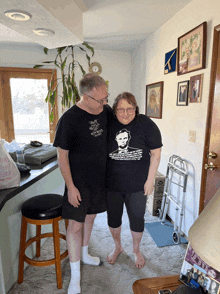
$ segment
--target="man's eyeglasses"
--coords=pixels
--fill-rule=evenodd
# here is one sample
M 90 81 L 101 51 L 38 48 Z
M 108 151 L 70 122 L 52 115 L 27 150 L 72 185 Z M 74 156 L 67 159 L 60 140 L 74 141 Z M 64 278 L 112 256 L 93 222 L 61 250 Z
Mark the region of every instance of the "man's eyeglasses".
M 108 93 L 107 97 L 104 98 L 100 100 L 98 100 L 87 94 L 84 94 L 94 100 L 102 105 L 103 104 L 106 102 L 108 102 L 108 97 L 111 95 Z
M 119 115 L 123 115 L 125 112 L 125 111 L 130 115 L 131 113 L 132 115 L 135 109 L 134 107 L 132 108 L 128 108 L 126 109 L 122 108 L 116 109 L 116 110 Z

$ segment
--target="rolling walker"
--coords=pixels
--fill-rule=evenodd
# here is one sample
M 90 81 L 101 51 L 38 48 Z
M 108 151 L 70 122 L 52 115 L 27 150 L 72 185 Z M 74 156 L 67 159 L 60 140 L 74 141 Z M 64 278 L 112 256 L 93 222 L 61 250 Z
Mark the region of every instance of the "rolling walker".
M 178 225 L 177 227 L 177 222 L 175 220 L 174 225 L 173 240 L 175 244 L 179 244 L 180 242 L 182 221 L 184 213 L 185 194 L 186 192 L 188 173 L 188 167 L 187 162 L 180 157 L 176 155 L 172 155 L 169 159 L 166 175 L 163 195 L 161 209 L 158 210 L 158 216 L 160 220 L 161 218 L 161 224 L 165 223 L 166 216 L 170 200 L 175 205 L 176 209 L 176 215 L 178 212 L 180 213 L 179 218 L 179 227 Z M 182 188 L 183 189 L 183 193 L 182 200 L 181 204 L 178 204 L 178 200 L 177 197 L 173 197 L 171 194 L 171 183 L 176 185 Z M 176 177 L 177 178 L 173 179 L 175 175 Z M 178 231 L 177 228 L 178 227 Z

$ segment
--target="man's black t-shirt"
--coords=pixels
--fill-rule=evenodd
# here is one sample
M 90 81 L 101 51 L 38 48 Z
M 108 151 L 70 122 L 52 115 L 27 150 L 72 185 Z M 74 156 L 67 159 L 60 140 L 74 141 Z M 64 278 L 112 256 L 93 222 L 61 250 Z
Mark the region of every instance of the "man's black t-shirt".
M 115 118 L 111 123 L 108 132 L 108 152 L 107 175 L 107 186 L 109 191 L 122 192 L 122 193 L 144 191 L 144 184 L 147 179 L 150 162 L 150 150 L 156 149 L 162 147 L 162 143 L 161 134 L 157 126 L 149 117 L 140 114 L 136 116 L 132 122 L 127 125 L 123 125 Z
M 54 142 L 54 146 L 65 150 L 69 150 L 69 163 L 74 184 L 79 189 L 80 193 L 86 188 L 95 194 L 105 195 L 106 157 L 106 151 L 107 147 L 106 143 L 107 129 L 107 121 L 111 111 L 110 106 L 104 106 L 103 111 L 97 115 L 90 114 L 75 105 L 62 115 L 58 123 Z

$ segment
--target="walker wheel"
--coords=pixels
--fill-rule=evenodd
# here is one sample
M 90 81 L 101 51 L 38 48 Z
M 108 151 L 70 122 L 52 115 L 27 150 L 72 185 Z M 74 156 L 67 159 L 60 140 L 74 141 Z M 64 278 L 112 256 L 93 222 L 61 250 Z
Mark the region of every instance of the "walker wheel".
M 173 234 L 173 240 L 175 244 L 179 244 L 180 242 L 180 234 L 176 231 L 174 231 Z
M 158 209 L 157 214 L 158 218 L 161 219 L 162 219 L 162 213 L 161 209 Z

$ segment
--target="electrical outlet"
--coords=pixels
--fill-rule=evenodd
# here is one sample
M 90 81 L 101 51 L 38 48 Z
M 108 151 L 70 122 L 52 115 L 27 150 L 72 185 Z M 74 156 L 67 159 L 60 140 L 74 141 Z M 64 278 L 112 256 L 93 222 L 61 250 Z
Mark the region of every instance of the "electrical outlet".
M 196 131 L 189 130 L 189 139 L 188 137 L 189 142 L 191 142 L 195 143 L 196 141 Z

